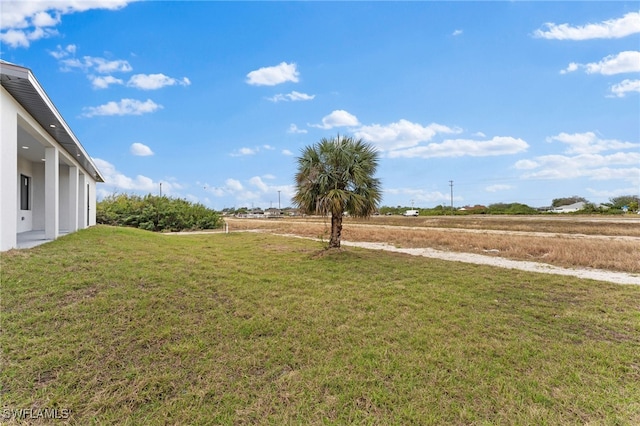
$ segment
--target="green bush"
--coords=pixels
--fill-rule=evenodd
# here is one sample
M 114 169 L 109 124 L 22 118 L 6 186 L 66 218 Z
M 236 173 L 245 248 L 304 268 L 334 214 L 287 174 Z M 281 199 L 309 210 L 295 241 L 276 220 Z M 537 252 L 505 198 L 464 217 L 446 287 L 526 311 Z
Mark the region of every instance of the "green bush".
M 97 203 L 96 219 L 98 223 L 119 226 L 128 226 L 153 231 L 175 231 L 209 229 L 222 228 L 223 221 L 218 213 L 200 204 L 192 203 L 182 199 L 150 195 L 142 196 L 126 194 L 113 194 Z
M 517 203 L 495 203 L 497 204 L 492 204 L 487 208 L 487 213 L 492 214 L 524 215 L 530 215 L 539 213 L 537 210 L 525 204 Z

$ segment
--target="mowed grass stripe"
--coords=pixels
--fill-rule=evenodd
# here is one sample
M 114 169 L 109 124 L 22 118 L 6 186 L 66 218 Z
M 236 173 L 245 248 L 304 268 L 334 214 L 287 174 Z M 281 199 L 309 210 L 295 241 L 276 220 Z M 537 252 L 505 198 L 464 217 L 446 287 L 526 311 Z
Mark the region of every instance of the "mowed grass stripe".
M 248 233 L 183 236 L 175 238 L 132 229 L 97 226 L 27 251 L 2 253 L 1 333 L 3 409 L 55 407 L 71 409 L 70 424 L 572 424 L 638 424 L 640 415 L 640 288 L 592 281 L 507 270 L 350 248 L 339 252 L 324 252 L 320 242 Z

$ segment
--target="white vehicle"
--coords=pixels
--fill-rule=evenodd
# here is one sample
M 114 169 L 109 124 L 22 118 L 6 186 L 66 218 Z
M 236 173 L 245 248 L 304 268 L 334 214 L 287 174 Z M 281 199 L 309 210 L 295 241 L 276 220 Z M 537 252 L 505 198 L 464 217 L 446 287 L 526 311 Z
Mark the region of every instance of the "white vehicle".
M 419 211 L 417 210 L 408 210 L 403 213 L 403 216 L 415 216 L 415 217 L 419 216 Z

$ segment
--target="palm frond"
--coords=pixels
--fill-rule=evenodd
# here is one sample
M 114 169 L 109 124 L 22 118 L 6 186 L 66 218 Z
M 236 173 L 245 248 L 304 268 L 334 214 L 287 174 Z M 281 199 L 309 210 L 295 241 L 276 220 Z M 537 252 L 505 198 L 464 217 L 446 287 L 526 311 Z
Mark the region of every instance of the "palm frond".
M 325 215 L 331 214 L 341 216 L 347 211 L 356 216 L 367 217 L 374 213 L 382 197 L 380 180 L 374 177 L 378 164 L 378 153 L 374 147 L 364 141 L 338 135 L 336 138 L 324 138 L 314 145 L 305 147 L 297 160 L 298 170 L 295 177 L 296 191 L 293 201 L 303 212 Z

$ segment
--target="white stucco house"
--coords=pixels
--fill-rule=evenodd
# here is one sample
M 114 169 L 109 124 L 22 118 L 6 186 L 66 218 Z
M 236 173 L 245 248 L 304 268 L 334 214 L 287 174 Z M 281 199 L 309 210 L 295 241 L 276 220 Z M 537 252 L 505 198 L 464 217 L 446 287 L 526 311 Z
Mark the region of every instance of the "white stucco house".
M 0 60 L 1 89 L 0 100 L 0 252 L 21 246 L 19 241 L 29 235 L 39 234 L 40 239 L 53 240 L 63 233 L 72 232 L 96 224 L 96 183 L 105 181 L 96 166 L 33 74 L 29 69 Z
M 556 213 L 570 213 L 579 211 L 585 208 L 586 203 L 584 202 L 579 202 L 568 205 L 560 206 L 559 206 L 552 209 L 551 212 Z

